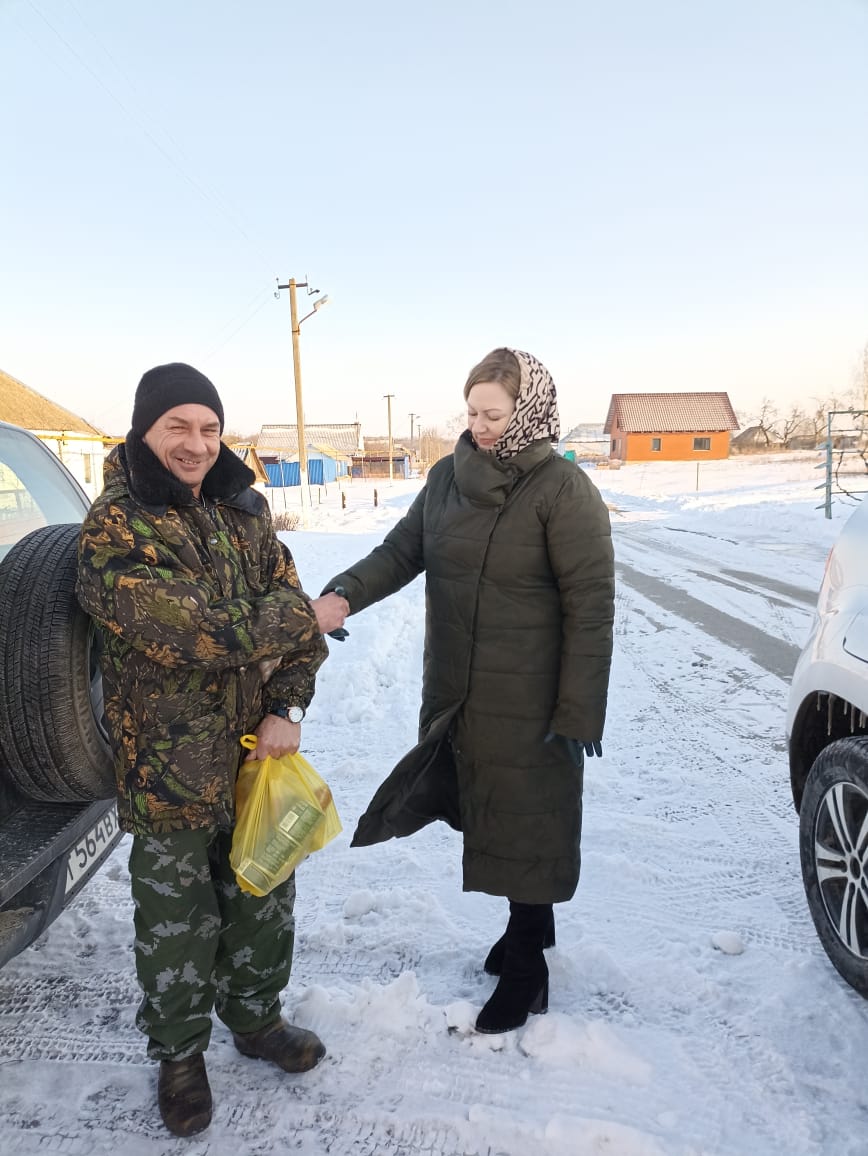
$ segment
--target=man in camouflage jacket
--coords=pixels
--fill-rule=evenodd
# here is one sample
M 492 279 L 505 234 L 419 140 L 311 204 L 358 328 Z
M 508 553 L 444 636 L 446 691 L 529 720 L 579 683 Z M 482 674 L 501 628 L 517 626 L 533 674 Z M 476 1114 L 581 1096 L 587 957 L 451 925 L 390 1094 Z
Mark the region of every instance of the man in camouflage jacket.
M 298 751 L 301 719 L 313 696 L 316 671 L 328 653 L 323 634 L 341 625 L 348 605 L 335 594 L 312 600 L 302 591 L 290 552 L 275 536 L 266 499 L 250 487 L 254 474 L 221 441 L 223 408 L 213 383 L 190 366 L 176 363 L 149 370 L 138 385 L 130 434 L 107 458 L 104 489 L 83 522 L 79 550 L 78 600 L 101 628 L 105 707 L 116 765 L 120 824 L 133 835 L 130 863 L 137 973 L 144 994 L 136 1023 L 149 1038 L 148 1053 L 160 1061 L 159 1103 L 165 1124 L 178 1136 L 200 1132 L 211 1120 L 211 1096 L 202 1055 L 210 1040 L 212 1007 L 231 1030 L 238 1050 L 296 1072 L 315 1066 L 326 1050 L 315 1035 L 282 1020 L 279 996 L 289 979 L 293 946 L 294 877 L 261 899 L 238 889 L 229 861 L 241 735 L 252 731 L 258 740 L 255 758 Z

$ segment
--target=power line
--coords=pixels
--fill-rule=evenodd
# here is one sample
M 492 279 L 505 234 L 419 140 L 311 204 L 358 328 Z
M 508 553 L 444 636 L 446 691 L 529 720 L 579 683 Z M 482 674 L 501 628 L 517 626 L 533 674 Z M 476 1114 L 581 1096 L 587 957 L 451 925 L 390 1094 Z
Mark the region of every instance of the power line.
M 101 89 L 111 98 L 128 118 L 134 123 L 166 161 L 206 202 L 210 203 L 243 238 L 253 251 L 270 267 L 271 263 L 255 246 L 250 236 L 218 196 L 207 189 L 187 172 L 184 168 L 163 146 L 139 115 L 129 108 L 119 96 L 37 6 L 34 0 L 27 0 L 27 4 Z M 85 28 L 93 35 L 87 24 L 82 21 Z M 75 7 L 71 5 L 77 16 L 81 19 Z M 111 54 L 103 48 L 104 52 L 111 58 Z M 93 36 L 99 45 L 99 40 Z
M 257 306 L 225 339 L 214 346 L 206 353 L 201 355 L 202 361 L 207 361 L 237 335 L 268 303 L 274 292 L 269 285 L 267 289 L 261 290 L 253 300 L 264 297 Z M 234 321 L 234 317 L 223 327 L 224 331 Z M 236 318 L 243 310 L 235 315 Z
M 73 0 L 66 1 L 81 25 L 138 104 L 138 109 L 121 97 L 113 86 L 42 10 L 34 0 L 27 0 L 27 5 L 49 30 L 66 52 L 92 79 L 138 129 L 176 173 L 241 236 L 251 252 L 272 272 L 271 261 L 254 243 L 248 233 L 216 191 L 192 176 L 182 162 L 187 160 L 183 150 L 175 139 L 143 109 L 141 97 L 125 69 L 85 18 Z M 216 343 L 200 356 L 204 360 L 209 360 L 251 322 L 270 300 L 271 285 L 263 287 L 223 325 L 215 333 Z M 19 22 L 19 29 L 69 77 L 69 72 L 28 29 Z M 157 132 L 170 143 L 175 156 L 158 140 Z M 221 335 L 233 326 L 231 330 L 220 340 Z M 148 123 L 148 119 L 155 127 L 153 131 Z

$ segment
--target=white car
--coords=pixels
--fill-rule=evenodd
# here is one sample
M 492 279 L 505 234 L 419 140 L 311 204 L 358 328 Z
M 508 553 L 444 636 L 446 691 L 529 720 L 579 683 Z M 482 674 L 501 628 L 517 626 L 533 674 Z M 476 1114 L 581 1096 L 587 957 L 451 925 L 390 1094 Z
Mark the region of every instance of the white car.
M 811 634 L 797 664 L 791 683 L 787 717 L 787 729 L 792 795 L 800 817 L 800 851 L 803 879 L 810 911 L 822 945 L 841 977 L 868 998 L 868 502 L 862 503 L 847 520 L 828 559 Z
M 100 635 L 76 602 L 77 537 L 89 500 L 64 465 L 42 442 L 25 430 L 0 422 L 0 967 L 37 938 L 91 878 L 119 841 L 113 768 L 104 715 L 98 655 Z

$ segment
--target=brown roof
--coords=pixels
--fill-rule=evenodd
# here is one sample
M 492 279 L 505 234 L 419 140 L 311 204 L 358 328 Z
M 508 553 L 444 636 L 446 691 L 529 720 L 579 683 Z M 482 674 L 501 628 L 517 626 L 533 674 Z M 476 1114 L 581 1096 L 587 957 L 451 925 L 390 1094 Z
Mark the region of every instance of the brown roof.
M 686 392 L 682 393 L 643 393 L 613 394 L 604 428 L 607 433 L 612 431 L 616 413 L 624 433 L 709 432 L 738 429 L 739 425 L 726 392 Z
M 102 438 L 102 431 L 70 411 L 44 397 L 7 373 L 0 371 L 0 420 L 34 431 L 58 433 L 64 432 L 90 434 L 95 438 Z
M 779 445 L 783 439 L 774 429 L 768 429 L 765 433 L 759 425 L 753 425 L 743 430 L 733 438 L 731 443 L 733 447 L 762 447 L 770 445 Z
M 268 484 L 268 475 L 254 447 L 248 443 L 227 443 L 229 448 L 235 453 L 238 458 L 254 472 L 256 482 Z
M 308 446 L 313 445 L 331 448 L 349 457 L 356 453 L 361 442 L 361 423 L 304 424 L 305 439 Z M 294 455 L 298 453 L 297 425 L 270 424 L 262 426 L 255 446 L 260 454 L 279 452 Z

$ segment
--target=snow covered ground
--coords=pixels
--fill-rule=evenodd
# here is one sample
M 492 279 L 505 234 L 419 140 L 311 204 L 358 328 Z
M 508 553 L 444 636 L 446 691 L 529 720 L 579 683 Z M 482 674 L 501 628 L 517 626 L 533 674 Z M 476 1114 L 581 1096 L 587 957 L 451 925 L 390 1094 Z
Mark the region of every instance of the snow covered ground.
M 313 1072 L 296 1078 L 239 1056 L 218 1022 L 207 1057 L 216 1113 L 211 1130 L 190 1141 L 174 1140 L 161 1126 L 155 1102 L 156 1071 L 132 1022 L 138 996 L 133 970 L 126 844 L 43 939 L 0 971 L 0 1150 L 5 1155 L 241 1156 L 284 1151 L 333 1156 L 603 1156 L 863 1156 L 868 1149 L 868 1006 L 835 975 L 815 937 L 802 891 L 784 740 L 786 678 L 807 631 L 827 552 L 849 509 L 838 504 L 831 522 L 818 510 L 816 457 L 784 456 L 692 465 L 656 463 L 590 473 L 610 504 L 619 570 L 615 658 L 603 758 L 587 762 L 582 882 L 573 901 L 556 909 L 558 945 L 550 952 L 551 1012 L 506 1037 L 475 1036 L 470 1025 L 495 983 L 482 972 L 482 959 L 505 922 L 505 902 L 461 891 L 460 837 L 440 823 L 410 839 L 351 851 L 353 825 L 380 780 L 414 740 L 419 693 L 424 588 L 421 580 L 349 623 L 350 639 L 332 645 L 303 734 L 304 752 L 332 785 L 346 831 L 298 870 L 296 962 L 285 1011 L 324 1037 L 329 1057 Z M 421 482 L 380 483 L 376 509 L 370 483 L 354 483 L 315 498 L 311 529 L 286 535 L 309 591 L 371 548 L 411 501 Z

